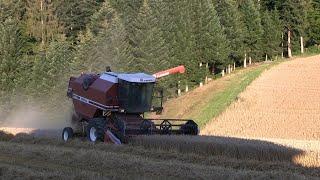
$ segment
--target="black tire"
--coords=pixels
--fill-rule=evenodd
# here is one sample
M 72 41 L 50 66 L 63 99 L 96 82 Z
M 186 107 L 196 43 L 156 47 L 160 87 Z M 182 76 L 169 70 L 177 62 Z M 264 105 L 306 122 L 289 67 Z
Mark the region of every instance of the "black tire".
M 149 120 L 142 120 L 144 121 L 140 124 L 140 128 L 141 134 L 150 135 L 152 132 L 152 128 L 154 125 L 154 123 Z
M 68 141 L 73 138 L 73 129 L 70 127 L 65 127 L 62 132 L 62 137 L 63 141 L 67 142 Z
M 168 120 L 164 120 L 162 121 L 164 122 L 160 123 L 160 133 L 166 135 L 168 135 L 172 133 L 172 125 L 170 121 Z
M 125 132 L 126 127 L 124 121 L 122 119 L 115 117 L 114 121 L 115 125 L 115 126 L 118 130 L 117 131 L 113 130 L 110 131 L 123 143 L 126 143 Z
M 181 126 L 181 130 L 183 134 L 188 135 L 198 135 L 199 133 L 198 125 L 192 120 L 188 120 L 185 124 Z
M 105 132 L 104 131 L 106 124 L 106 120 L 103 118 L 94 118 L 90 120 L 89 119 L 89 123 L 86 129 L 87 131 L 86 130 L 87 139 L 92 142 L 103 141 L 104 141 L 104 136 Z

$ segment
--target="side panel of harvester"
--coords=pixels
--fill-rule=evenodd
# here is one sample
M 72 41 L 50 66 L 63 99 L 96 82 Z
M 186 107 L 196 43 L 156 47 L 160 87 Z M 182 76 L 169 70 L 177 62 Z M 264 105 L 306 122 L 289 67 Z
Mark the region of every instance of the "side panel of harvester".
M 117 91 L 117 83 L 110 82 L 100 78 L 99 76 L 90 74 L 83 74 L 77 78 L 70 78 L 69 84 L 69 88 L 72 92 L 72 97 L 74 106 L 77 114 L 81 116 L 81 118 L 88 119 L 96 117 L 103 114 L 103 110 L 118 108 Z M 90 76 L 90 80 L 89 84 L 90 88 L 84 89 L 83 84 L 86 78 L 88 79 Z

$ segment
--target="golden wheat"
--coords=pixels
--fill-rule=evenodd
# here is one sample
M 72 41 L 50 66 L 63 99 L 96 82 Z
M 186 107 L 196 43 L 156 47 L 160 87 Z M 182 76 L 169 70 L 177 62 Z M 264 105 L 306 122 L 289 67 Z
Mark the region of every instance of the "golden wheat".
M 210 123 L 202 130 L 202 134 L 207 135 L 235 136 L 240 137 L 253 137 L 309 140 L 320 140 L 320 92 L 320 56 L 297 59 L 285 62 L 277 66 L 266 72 L 251 84 L 228 109 Z
M 239 95 L 238 100 L 228 107 L 226 111 L 216 118 L 211 121 L 200 133 L 204 135 L 209 135 L 261 140 L 274 143 L 301 150 L 304 152 L 294 158 L 295 163 L 310 167 L 320 167 L 320 128 L 320 82 L 320 56 L 313 56 L 315 57 L 301 58 L 288 61 L 281 64 L 264 73 L 248 87 L 244 92 Z
M 129 140 L 130 144 L 121 146 L 99 143 L 94 144 L 78 139 L 65 143 L 59 139 L 34 137 L 27 134 L 17 132 L 21 131 L 29 133 L 28 129 L 4 129 L 17 135 L 0 132 L 0 178 L 13 179 L 21 177 L 29 179 L 148 179 L 247 179 L 320 179 L 319 141 L 317 133 L 318 125 L 320 101 L 316 81 L 320 80 L 320 76 L 312 79 L 320 65 L 316 60 L 320 56 L 287 62 L 266 72 L 240 95 L 237 102 L 230 106 L 227 111 L 206 127 L 202 132 L 211 136 L 145 136 L 133 137 Z M 231 137 L 237 136 L 242 138 Z
M 0 168 L 6 177 L 12 177 L 16 173 L 20 174 L 31 179 L 36 178 L 51 178 L 66 179 L 71 178 L 76 179 L 81 178 L 85 179 L 100 178 L 106 179 L 111 178 L 139 179 L 143 178 L 152 179 L 164 178 L 169 179 L 183 178 L 202 179 L 206 179 L 214 177 L 220 179 L 226 179 L 230 178 L 245 179 L 259 178 L 266 179 L 273 178 L 306 179 L 320 177 L 320 169 L 311 167 L 307 168 L 293 162 L 292 159 L 302 153 L 298 150 L 262 141 L 237 139 L 235 138 L 178 136 L 145 136 L 132 138 L 129 145 L 119 146 L 107 144 L 99 143 L 94 144 L 77 139 L 68 143 L 56 139 L 38 138 L 25 134 L 19 134 L 4 141 L 0 141 Z

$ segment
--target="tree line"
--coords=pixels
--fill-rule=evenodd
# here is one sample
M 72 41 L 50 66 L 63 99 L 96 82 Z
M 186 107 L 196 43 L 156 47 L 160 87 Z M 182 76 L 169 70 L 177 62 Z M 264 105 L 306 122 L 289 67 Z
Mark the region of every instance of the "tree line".
M 267 59 L 275 59 L 282 56 L 290 56 L 288 49 L 299 53 L 300 43 L 300 37 L 304 37 L 306 48 L 320 44 L 320 0 L 188 0 L 32 0 L 0 0 L 0 96 L 2 102 L 8 100 L 11 96 L 24 94 L 28 98 L 47 96 L 56 98 L 55 93 L 59 98 L 65 91 L 69 76 L 84 72 L 98 72 L 103 71 L 105 66 L 109 66 L 115 71 L 135 72 L 140 71 L 151 73 L 171 67 L 183 64 L 188 69 L 186 74 L 173 77 L 168 77 L 160 81 L 160 85 L 169 91 L 175 88 L 177 80 L 184 85 L 192 86 L 202 82 L 205 76 L 219 73 L 229 64 L 241 65 L 245 56 L 255 62 Z M 290 37 L 291 44 L 287 43 Z

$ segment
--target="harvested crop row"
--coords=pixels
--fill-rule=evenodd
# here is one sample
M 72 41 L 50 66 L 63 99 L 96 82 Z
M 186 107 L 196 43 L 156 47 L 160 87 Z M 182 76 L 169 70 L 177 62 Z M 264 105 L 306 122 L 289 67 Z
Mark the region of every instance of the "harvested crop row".
M 77 152 L 76 149 L 48 147 L 44 145 L 39 146 L 3 143 L 0 143 L 1 151 L 2 155 L 13 157 L 12 161 L 18 164 L 22 161 L 21 165 L 26 166 L 30 166 L 33 168 L 40 168 L 34 164 L 42 164 L 43 162 L 45 168 L 55 170 L 58 168 L 64 169 L 67 167 L 78 171 L 85 170 L 92 174 L 95 172 L 99 173 L 103 177 L 114 177 L 139 178 L 143 177 L 154 178 L 158 177 L 175 178 L 207 178 L 214 177 L 225 178 L 238 176 L 245 178 L 267 176 L 274 176 L 283 175 L 293 177 L 303 177 L 302 175 L 296 174 L 290 174 L 284 171 L 264 172 L 254 171 L 242 169 L 237 170 L 233 169 L 225 168 L 221 166 L 206 166 L 189 163 L 183 163 L 177 160 L 159 161 L 152 159 L 134 156 L 129 154 L 120 154 L 116 152 L 112 153 L 94 150 L 87 150 L 79 149 Z M 62 172 L 64 177 L 65 175 L 70 172 L 66 171 Z M 71 177 L 74 176 L 74 173 L 70 173 Z M 163 172 L 167 172 L 164 175 Z
M 66 143 L 54 139 L 40 138 L 34 138 L 31 136 L 21 134 L 9 140 L 0 143 L 0 153 L 13 159 L 15 165 L 19 165 L 21 161 L 26 162 L 31 162 L 27 165 L 36 170 L 40 167 L 32 167 L 37 163 L 45 161 L 48 167 L 43 167 L 45 171 L 51 168 L 53 172 L 58 168 L 66 169 L 60 177 L 74 177 L 76 172 L 70 173 L 66 167 L 73 168 L 79 171 L 86 170 L 84 177 L 88 177 L 97 173 L 104 177 L 117 177 L 121 175 L 136 177 L 142 177 L 138 174 L 143 174 L 149 177 L 161 177 L 159 170 L 172 174 L 171 177 L 180 177 L 207 178 L 210 176 L 225 178 L 236 176 L 245 178 L 256 177 L 293 177 L 297 177 L 301 178 L 305 174 L 311 177 L 318 177 L 320 173 L 318 169 L 302 167 L 291 162 L 291 158 L 300 153 L 295 150 L 283 149 L 274 145 L 256 141 L 249 141 L 243 142 L 239 139 L 224 139 L 217 137 L 205 137 L 153 136 L 139 137 L 132 139 L 131 144 L 124 146 L 118 146 L 102 144 L 94 144 L 77 140 Z M 0 162 L 4 161 L 0 157 Z M 106 168 L 111 171 L 105 171 Z

